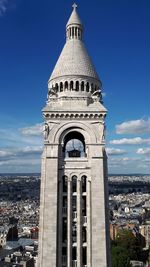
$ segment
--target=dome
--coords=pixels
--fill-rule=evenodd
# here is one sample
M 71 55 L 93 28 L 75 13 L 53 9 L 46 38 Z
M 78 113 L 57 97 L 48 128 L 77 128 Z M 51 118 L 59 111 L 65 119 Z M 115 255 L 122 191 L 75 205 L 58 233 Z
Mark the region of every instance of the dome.
M 49 81 L 62 77 L 66 76 L 65 79 L 69 76 L 76 76 L 95 79 L 100 82 L 98 75 L 92 62 L 89 56 L 85 46 L 82 40 L 83 30 L 82 24 L 76 9 L 78 5 L 74 4 L 73 6 L 73 10 L 66 27 L 66 42 L 58 60 L 52 73 Z
M 67 41 L 63 49 L 54 69 L 50 78 L 50 80 L 55 79 L 59 77 L 66 76 L 76 76 L 76 75 L 80 76 L 84 76 L 92 78 L 99 80 L 99 78 L 94 66 L 82 41 L 77 39 L 70 39 L 72 40 Z
M 80 19 L 77 13 L 76 6 L 78 5 L 74 4 L 73 6 L 73 10 L 66 27 L 66 42 L 64 46 L 52 73 L 48 82 L 48 95 L 49 99 L 59 96 L 64 97 L 62 96 L 73 97 L 89 97 L 90 94 L 101 99 L 101 89 L 102 85 L 91 59 L 84 44 L 83 39 L 83 27 Z

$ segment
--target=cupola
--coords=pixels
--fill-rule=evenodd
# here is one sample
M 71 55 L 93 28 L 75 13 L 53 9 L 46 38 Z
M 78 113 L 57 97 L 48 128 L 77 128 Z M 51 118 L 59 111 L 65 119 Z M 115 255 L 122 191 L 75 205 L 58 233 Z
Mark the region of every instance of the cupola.
M 48 99 L 49 101 L 54 98 L 61 97 L 85 97 L 94 96 L 101 99 L 102 98 L 101 89 L 102 85 L 93 63 L 84 44 L 83 39 L 83 25 L 77 12 L 77 6 L 75 3 L 73 6 L 73 10 L 66 26 L 66 42 L 59 57 L 52 73 L 48 82 Z
M 79 17 L 76 8 L 77 10 L 77 6 L 75 3 L 73 6 L 73 10 L 68 22 L 66 26 L 66 36 L 67 40 L 73 39 L 77 39 L 82 40 L 83 32 L 83 28 L 82 23 Z

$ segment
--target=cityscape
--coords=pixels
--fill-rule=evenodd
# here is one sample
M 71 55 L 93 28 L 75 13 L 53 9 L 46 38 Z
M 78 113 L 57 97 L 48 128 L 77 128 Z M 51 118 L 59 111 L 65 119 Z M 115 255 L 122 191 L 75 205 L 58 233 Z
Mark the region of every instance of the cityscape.
M 40 174 L 0 174 L 0 188 L 1 186 L 0 202 L 0 266 L 15 266 L 19 267 L 24 266 L 37 266 L 38 244 L 39 222 L 40 190 Z M 109 175 L 109 207 L 110 211 L 109 215 L 110 225 L 110 237 L 113 242 L 121 230 L 128 230 L 134 235 L 141 238 L 139 242 L 144 242 L 144 251 L 149 250 L 150 242 L 150 175 L 133 175 Z M 148 262 L 133 261 L 133 266 L 148 266 Z
M 0 97 L 1 101 L 0 112 L 0 267 L 150 267 L 150 123 L 149 106 L 150 92 L 148 88 L 150 81 L 150 55 L 149 51 L 150 41 L 149 29 L 150 23 L 150 2 L 141 0 L 123 1 L 97 0 L 75 3 L 70 0 L 64 2 L 46 1 L 0 0 L 0 20 L 1 24 L 0 59 Z

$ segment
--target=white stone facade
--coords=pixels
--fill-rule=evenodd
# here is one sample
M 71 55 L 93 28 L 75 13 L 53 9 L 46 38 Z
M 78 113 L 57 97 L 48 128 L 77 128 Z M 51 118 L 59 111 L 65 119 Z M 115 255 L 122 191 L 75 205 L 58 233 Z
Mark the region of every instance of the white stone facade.
M 76 5 L 74 5 L 74 9 L 66 28 L 67 36 L 66 44 L 64 49 L 49 80 L 47 105 L 43 110 L 43 114 L 45 121 L 44 135 L 45 139 L 42 160 L 40 223 L 39 252 L 38 267 L 110 267 L 109 229 L 108 212 L 107 169 L 107 159 L 105 151 L 105 122 L 106 110 L 102 104 L 101 93 L 101 83 L 82 42 L 83 28 L 76 10 Z

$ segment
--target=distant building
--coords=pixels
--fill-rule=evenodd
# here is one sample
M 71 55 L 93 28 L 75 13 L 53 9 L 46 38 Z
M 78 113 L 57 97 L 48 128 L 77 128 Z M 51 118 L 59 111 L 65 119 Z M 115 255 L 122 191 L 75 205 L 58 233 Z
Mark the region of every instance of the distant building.
M 1 227 L 0 230 L 0 247 L 2 247 L 6 245 L 7 233 L 9 232 L 3 227 Z
M 13 255 L 11 257 L 11 255 L 7 257 L 5 257 L 5 261 L 2 263 L 0 263 L 0 267 L 6 267 L 4 266 L 8 267 L 6 266 L 10 267 L 8 266 L 15 267 L 33 267 L 35 266 L 34 259 L 34 258 L 27 255 L 26 256 L 22 256 L 21 254 L 17 256 Z
M 35 227 L 30 230 L 31 232 L 31 238 L 34 239 L 38 239 L 39 228 L 37 227 Z
M 144 267 L 145 266 L 143 262 L 139 261 L 132 261 L 130 262 L 132 267 Z
M 16 225 L 11 227 L 10 227 L 8 231 L 7 237 L 7 241 L 13 241 L 18 239 L 18 229 Z
M 140 227 L 140 231 L 141 235 L 145 238 L 146 243 L 146 247 L 149 248 L 150 246 L 150 224 L 146 225 L 141 225 Z
M 110 223 L 110 236 L 111 240 L 115 240 L 117 236 L 117 234 L 118 234 L 120 230 L 124 230 L 124 229 L 128 230 L 132 232 L 134 236 L 137 236 L 138 234 L 138 232 L 136 228 L 136 225 L 131 223 L 123 224 L 114 224 Z
M 37 256 L 37 242 L 34 242 L 32 246 L 28 245 L 24 247 L 24 248 L 20 246 L 20 247 L 14 249 L 8 250 L 5 249 L 1 254 L 0 257 L 0 267 L 34 267 L 36 266 Z

